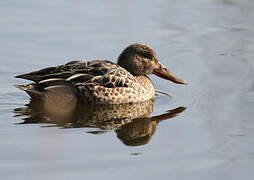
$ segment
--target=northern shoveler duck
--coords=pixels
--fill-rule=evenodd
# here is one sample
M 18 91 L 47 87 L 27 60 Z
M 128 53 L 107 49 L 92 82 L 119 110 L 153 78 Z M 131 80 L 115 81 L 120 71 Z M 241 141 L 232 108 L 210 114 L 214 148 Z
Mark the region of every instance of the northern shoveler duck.
M 46 68 L 29 73 L 16 76 L 16 78 L 31 80 L 35 82 L 27 85 L 18 85 L 17 87 L 25 91 L 34 99 L 40 99 L 42 100 L 48 97 L 58 97 L 58 99 L 69 97 L 76 102 L 82 102 L 88 104 L 117 104 L 143 102 L 152 98 L 155 96 L 155 89 L 147 74 L 154 74 L 164 79 L 172 81 L 179 84 L 186 84 L 188 83 L 177 77 L 159 62 L 158 58 L 154 50 L 147 45 L 140 43 L 128 45 L 119 56 L 117 64 L 106 60 L 82 61 L 72 61 L 60 66 Z

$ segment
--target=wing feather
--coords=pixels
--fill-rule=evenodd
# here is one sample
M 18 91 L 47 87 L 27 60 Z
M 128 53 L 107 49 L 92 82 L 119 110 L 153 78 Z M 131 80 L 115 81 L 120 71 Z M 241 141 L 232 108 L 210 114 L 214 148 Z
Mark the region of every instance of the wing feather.
M 85 86 L 89 84 L 94 84 L 108 88 L 123 87 L 129 87 L 133 81 L 133 77 L 128 71 L 116 64 L 109 61 L 103 60 L 95 60 L 90 62 L 84 61 L 72 61 L 60 66 L 50 67 L 44 68 L 40 70 L 31 72 L 26 74 L 22 74 L 15 77 L 19 78 L 31 80 L 35 82 L 35 89 L 36 87 L 40 90 L 44 90 L 43 89 L 52 85 L 60 84 L 66 82 L 73 85 L 74 88 L 77 83 L 80 87 L 81 82 Z

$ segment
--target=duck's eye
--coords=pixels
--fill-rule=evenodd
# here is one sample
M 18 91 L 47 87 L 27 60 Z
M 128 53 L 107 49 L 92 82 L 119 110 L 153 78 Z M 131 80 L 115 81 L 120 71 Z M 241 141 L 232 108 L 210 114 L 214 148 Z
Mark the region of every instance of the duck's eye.
M 143 53 L 142 55 L 144 58 L 151 59 L 153 58 L 153 55 L 149 53 Z

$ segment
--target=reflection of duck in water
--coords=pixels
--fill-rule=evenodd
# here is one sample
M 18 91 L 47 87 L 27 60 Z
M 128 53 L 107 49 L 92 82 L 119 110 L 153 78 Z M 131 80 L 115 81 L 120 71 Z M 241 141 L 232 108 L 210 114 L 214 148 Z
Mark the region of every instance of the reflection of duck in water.
M 73 61 L 66 64 L 54 67 L 51 67 L 29 73 L 16 76 L 16 77 L 34 81 L 34 83 L 27 85 L 18 85 L 19 88 L 26 91 L 33 99 L 46 99 L 48 96 L 51 102 L 53 97 L 55 102 L 59 100 L 65 102 L 74 103 L 78 101 L 88 104 L 117 104 L 143 102 L 153 98 L 155 95 L 155 91 L 150 79 L 145 75 L 154 74 L 160 77 L 174 82 L 180 84 L 187 84 L 186 82 L 178 78 L 162 65 L 159 62 L 156 54 L 152 48 L 144 44 L 137 43 L 129 46 L 120 54 L 117 64 L 103 60 L 97 60 L 88 62 L 82 61 Z
M 174 117 L 185 110 L 187 108 L 185 107 L 177 107 L 179 108 L 172 109 L 167 111 L 167 113 L 156 116 L 143 118 L 139 118 L 135 119 L 130 123 L 124 125 L 120 128 L 116 130 L 117 135 L 120 140 L 125 144 L 129 146 L 135 146 L 144 145 L 148 143 L 155 132 L 157 124 L 161 121 L 164 120 L 169 119 Z
M 25 108 L 18 108 L 14 110 L 16 116 L 25 116 L 24 121 L 20 124 L 40 123 L 44 123 L 65 128 L 76 128 L 87 127 L 98 128 L 101 130 L 95 131 L 87 131 L 90 133 L 101 133 L 107 130 L 116 130 L 117 136 L 124 144 L 132 146 L 142 145 L 148 143 L 152 136 L 155 132 L 158 122 L 171 118 L 185 110 L 185 107 L 179 107 L 169 111 L 161 115 L 150 117 L 149 116 L 153 111 L 153 107 L 154 99 L 140 103 L 113 105 L 96 105 L 98 106 L 76 104 L 76 107 L 70 104 L 63 105 L 61 102 L 54 102 L 40 103 L 32 101 Z

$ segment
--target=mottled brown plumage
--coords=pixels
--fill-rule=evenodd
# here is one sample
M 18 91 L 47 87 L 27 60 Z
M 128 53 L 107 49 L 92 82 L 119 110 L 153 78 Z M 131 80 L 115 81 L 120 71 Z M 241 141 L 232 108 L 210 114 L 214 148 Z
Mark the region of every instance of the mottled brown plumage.
M 155 92 L 152 82 L 146 75 L 153 73 L 165 79 L 173 81 L 180 84 L 186 84 L 186 82 L 176 77 L 163 66 L 159 62 L 156 54 L 152 48 L 144 44 L 137 43 L 129 46 L 120 54 L 117 64 L 105 60 L 83 61 L 72 61 L 66 64 L 54 67 L 50 67 L 29 73 L 16 76 L 16 77 L 34 81 L 34 83 L 26 85 L 18 85 L 19 88 L 25 91 L 34 99 L 39 99 L 44 100 L 48 98 L 58 100 L 57 95 L 62 93 L 70 98 L 64 98 L 64 102 L 74 102 L 78 101 L 88 104 L 117 104 L 141 102 L 154 98 Z

